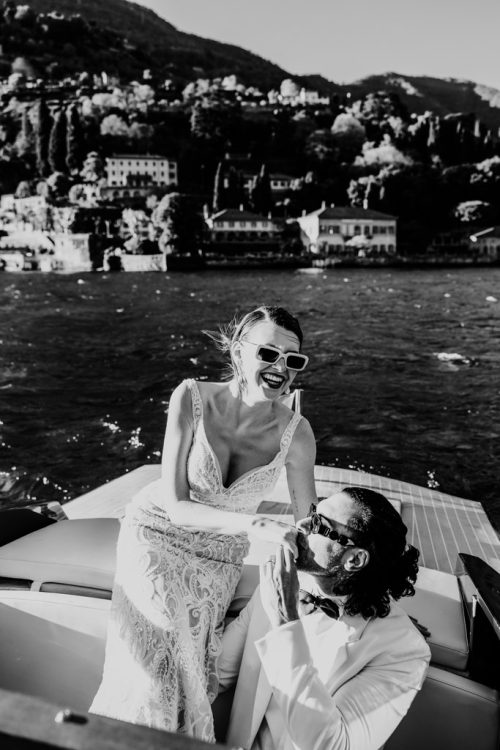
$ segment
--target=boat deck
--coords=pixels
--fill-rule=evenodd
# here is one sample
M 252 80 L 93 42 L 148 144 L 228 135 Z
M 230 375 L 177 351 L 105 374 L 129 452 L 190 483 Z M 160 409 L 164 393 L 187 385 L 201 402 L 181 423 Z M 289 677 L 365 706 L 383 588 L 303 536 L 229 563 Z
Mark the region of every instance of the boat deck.
M 500 572 L 500 541 L 480 502 L 463 499 L 401 481 L 359 471 L 325 466 L 315 466 L 316 489 L 319 497 L 324 497 L 349 485 L 369 488 L 382 493 L 398 508 L 408 529 L 408 541 L 420 550 L 420 565 L 445 572 L 458 573 L 463 572 L 458 556 L 459 551 L 478 556 Z M 126 506 L 137 491 L 160 476 L 160 465 L 145 465 L 65 504 L 64 509 L 68 518 L 122 517 Z M 280 478 L 271 499 L 262 503 L 258 511 L 263 514 L 285 516 L 292 522 L 290 502 L 284 474 Z

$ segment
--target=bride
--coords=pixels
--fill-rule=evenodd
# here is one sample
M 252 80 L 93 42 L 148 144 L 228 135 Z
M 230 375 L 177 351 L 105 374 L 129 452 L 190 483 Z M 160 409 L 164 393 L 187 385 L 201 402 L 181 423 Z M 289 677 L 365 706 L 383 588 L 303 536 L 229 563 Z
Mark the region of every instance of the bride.
M 296 528 L 280 521 L 254 516 L 260 503 L 272 490 L 284 465 L 295 518 L 305 517 L 310 504 L 316 500 L 313 472 L 316 444 L 308 421 L 281 403 L 297 374 L 305 368 L 309 359 L 301 351 L 303 335 L 298 320 L 281 307 L 259 307 L 219 334 L 209 334 L 230 357 L 231 378 L 223 382 L 183 381 L 171 395 L 162 462 L 162 477 L 137 495 L 127 509 L 118 540 L 117 566 L 102 682 L 90 710 L 103 715 L 214 741 L 211 705 L 218 691 L 217 666 L 224 617 L 235 592 L 249 544 L 248 534 L 283 545 L 297 555 Z

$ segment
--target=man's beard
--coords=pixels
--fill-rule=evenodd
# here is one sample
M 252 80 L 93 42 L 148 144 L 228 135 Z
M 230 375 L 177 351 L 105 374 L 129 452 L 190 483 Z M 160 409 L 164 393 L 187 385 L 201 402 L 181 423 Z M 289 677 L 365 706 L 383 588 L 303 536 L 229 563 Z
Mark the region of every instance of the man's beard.
M 299 542 L 299 554 L 296 562 L 298 571 L 314 576 L 323 589 L 328 589 L 329 594 L 341 596 L 351 592 L 351 584 L 352 574 L 346 570 L 342 563 L 338 559 L 342 557 L 342 554 L 332 557 L 324 567 L 317 564 L 308 545 L 301 546 Z
M 338 596 L 342 596 L 350 593 L 352 588 L 352 574 L 345 569 L 343 565 L 338 565 L 331 573 L 329 577 L 329 588 L 331 593 Z

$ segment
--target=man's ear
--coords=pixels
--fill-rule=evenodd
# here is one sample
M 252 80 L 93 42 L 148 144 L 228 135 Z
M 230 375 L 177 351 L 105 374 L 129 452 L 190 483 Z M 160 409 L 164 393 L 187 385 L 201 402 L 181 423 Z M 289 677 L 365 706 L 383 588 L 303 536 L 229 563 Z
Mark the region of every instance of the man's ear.
M 342 562 L 345 569 L 350 572 L 354 572 L 359 571 L 366 567 L 370 559 L 370 554 L 367 549 L 355 546 L 347 549 L 343 556 Z

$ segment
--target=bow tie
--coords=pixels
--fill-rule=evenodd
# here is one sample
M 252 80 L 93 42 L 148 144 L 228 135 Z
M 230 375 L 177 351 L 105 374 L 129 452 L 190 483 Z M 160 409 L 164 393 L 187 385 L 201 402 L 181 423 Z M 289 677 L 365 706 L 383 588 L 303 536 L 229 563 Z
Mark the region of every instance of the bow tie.
M 320 609 L 328 616 L 334 619 L 339 619 L 339 607 L 335 602 L 327 598 L 315 596 L 303 590 L 300 590 L 299 594 L 300 602 L 314 605 L 314 609 Z

